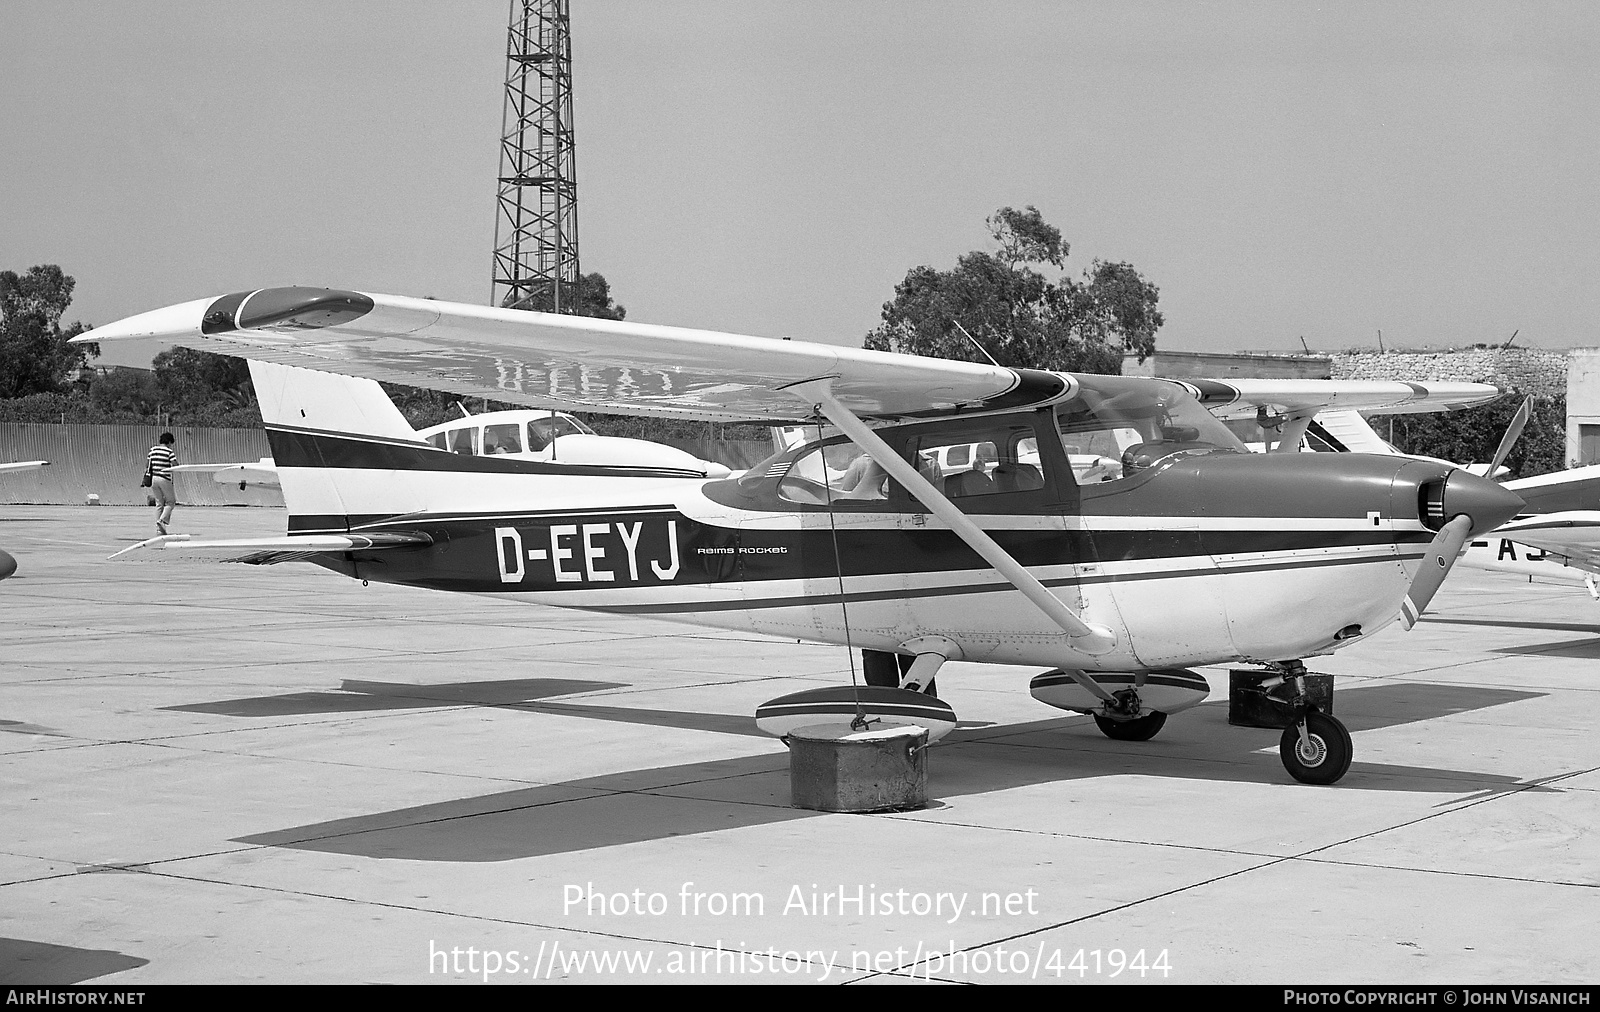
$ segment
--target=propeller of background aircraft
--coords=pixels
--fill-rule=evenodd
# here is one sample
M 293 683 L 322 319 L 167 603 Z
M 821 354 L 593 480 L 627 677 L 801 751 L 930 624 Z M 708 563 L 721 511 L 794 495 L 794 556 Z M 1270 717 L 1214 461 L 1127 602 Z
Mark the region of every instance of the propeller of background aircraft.
M 1502 497 L 1493 495 L 1491 489 L 1480 485 L 1451 491 L 1447 478 L 1435 491 L 1428 490 L 1426 517 L 1444 521 L 1430 545 L 1422 566 L 1410 587 L 1401 607 L 1403 625 L 1408 630 L 1414 627 L 1464 549 L 1474 527 L 1473 514 L 1486 515 L 1506 505 Z M 1515 413 L 1488 467 L 1486 475 L 1492 480 L 1520 436 L 1531 415 L 1533 397 L 1529 396 Z M 1506 498 L 1521 499 L 1508 490 L 1501 494 Z
M 1485 476 L 1492 480 L 1496 480 L 1496 474 L 1520 436 L 1531 416 L 1533 397 L 1528 396 L 1514 415 L 1492 459 Z

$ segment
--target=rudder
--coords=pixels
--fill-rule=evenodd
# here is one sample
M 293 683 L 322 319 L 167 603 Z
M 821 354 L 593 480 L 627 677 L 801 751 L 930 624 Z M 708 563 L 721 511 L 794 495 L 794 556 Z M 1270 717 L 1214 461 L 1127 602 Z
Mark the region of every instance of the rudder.
M 428 449 L 376 381 L 251 360 L 249 368 L 288 511 L 290 532 L 347 530 L 379 518 L 418 511 L 425 505 L 412 473 L 385 465 L 397 453 L 414 453 Z

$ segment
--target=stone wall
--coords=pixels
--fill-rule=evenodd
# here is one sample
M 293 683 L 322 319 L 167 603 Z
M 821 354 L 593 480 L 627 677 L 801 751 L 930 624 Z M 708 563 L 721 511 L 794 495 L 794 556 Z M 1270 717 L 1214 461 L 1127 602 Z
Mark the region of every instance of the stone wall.
M 1567 393 L 1568 354 L 1564 351 L 1513 347 L 1509 349 L 1493 348 L 1475 348 L 1442 352 L 1338 353 L 1332 355 L 1332 379 L 1481 382 L 1540 397 L 1561 397 Z

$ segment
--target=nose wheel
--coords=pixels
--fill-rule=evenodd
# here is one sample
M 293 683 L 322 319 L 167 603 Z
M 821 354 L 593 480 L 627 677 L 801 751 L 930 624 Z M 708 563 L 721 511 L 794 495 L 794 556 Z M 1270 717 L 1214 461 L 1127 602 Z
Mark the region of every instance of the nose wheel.
M 1353 754 L 1353 743 L 1348 730 L 1337 718 L 1313 709 L 1305 712 L 1301 720 L 1290 724 L 1284 729 L 1280 741 L 1280 758 L 1287 772 L 1298 782 L 1316 785 L 1331 785 L 1343 777 L 1349 768 Z

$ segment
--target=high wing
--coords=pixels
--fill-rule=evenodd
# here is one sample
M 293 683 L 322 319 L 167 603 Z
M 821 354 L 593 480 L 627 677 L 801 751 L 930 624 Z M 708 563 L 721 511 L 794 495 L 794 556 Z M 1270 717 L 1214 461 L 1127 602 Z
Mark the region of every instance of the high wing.
M 1293 379 L 1184 380 L 1210 412 L 1224 419 L 1254 418 L 1261 407 L 1272 409 L 1284 415 L 1315 414 L 1328 411 L 1351 410 L 1369 414 L 1415 413 L 1457 409 L 1488 403 L 1502 395 L 1498 388 L 1482 383 Z
M 1068 380 L 1056 374 L 791 341 L 347 291 L 296 287 L 265 289 L 190 302 L 138 315 L 74 338 L 81 343 L 155 337 L 192 348 L 280 364 L 487 397 L 527 406 L 726 421 L 799 422 L 812 416 L 804 400 L 781 390 L 825 378 L 838 402 L 860 417 L 900 417 L 965 408 L 999 408 L 1048 401 L 1065 392 Z
M 1486 403 L 1501 396 L 1500 390 L 1487 384 L 1446 382 L 1423 384 L 1407 382 L 1303 379 L 1197 379 L 1184 381 L 1213 415 L 1226 420 L 1258 419 L 1265 429 L 1276 429 L 1273 452 L 1297 452 L 1308 431 L 1341 451 L 1396 453 L 1379 439 L 1357 412 L 1372 414 L 1435 412 Z M 1351 433 L 1361 445 L 1351 445 L 1333 436 L 1319 421 L 1325 416 Z
M 51 462 L 44 460 L 8 463 L 0 464 L 0 473 L 35 469 L 40 467 L 49 465 Z

